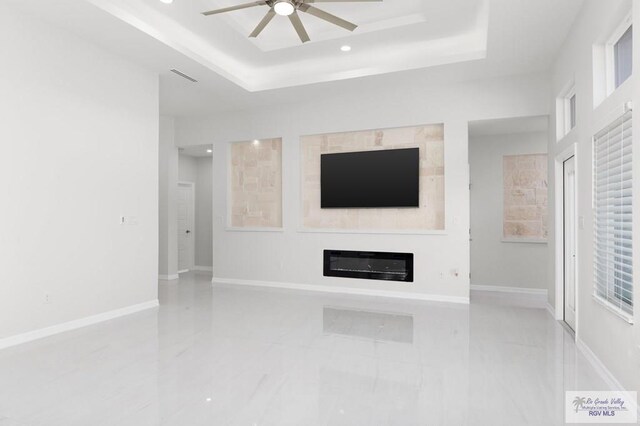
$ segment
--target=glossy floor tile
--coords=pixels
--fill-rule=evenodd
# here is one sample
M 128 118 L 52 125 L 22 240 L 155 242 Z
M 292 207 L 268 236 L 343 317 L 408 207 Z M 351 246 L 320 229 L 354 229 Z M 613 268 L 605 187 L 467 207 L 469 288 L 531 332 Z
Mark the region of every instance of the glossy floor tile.
M 510 305 L 477 296 L 469 306 L 224 286 L 212 287 L 206 274 L 185 274 L 180 281 L 160 283 L 161 307 L 87 328 L 0 351 L 0 426 L 195 425 L 342 425 L 349 426 L 400 425 L 563 425 L 565 390 L 606 389 L 606 385 L 577 350 L 569 334 L 543 310 Z
M 323 307 L 323 332 L 326 334 L 335 334 L 354 337 L 361 337 L 383 342 L 386 341 L 392 342 L 409 343 L 413 343 L 413 316 L 404 314 L 377 312 L 362 310 L 328 307 Z

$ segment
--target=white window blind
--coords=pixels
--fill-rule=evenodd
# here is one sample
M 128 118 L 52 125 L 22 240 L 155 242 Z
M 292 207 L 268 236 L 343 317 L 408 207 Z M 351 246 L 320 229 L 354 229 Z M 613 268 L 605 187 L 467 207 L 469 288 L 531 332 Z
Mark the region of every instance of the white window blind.
M 630 110 L 594 136 L 594 186 L 595 242 L 594 270 L 595 278 L 595 296 L 604 302 L 611 308 L 626 316 L 633 315 L 632 217 L 632 111 Z

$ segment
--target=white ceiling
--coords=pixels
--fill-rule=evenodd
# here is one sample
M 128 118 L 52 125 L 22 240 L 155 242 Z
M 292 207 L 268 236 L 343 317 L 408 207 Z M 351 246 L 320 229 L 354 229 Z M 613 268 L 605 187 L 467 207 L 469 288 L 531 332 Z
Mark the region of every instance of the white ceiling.
M 249 39 L 248 35 L 268 10 L 267 5 L 206 17 L 201 12 L 240 3 L 245 0 L 175 0 L 170 6 L 157 0 L 84 0 L 166 44 L 187 57 L 220 74 L 248 91 L 257 91 L 380 74 L 481 58 L 485 57 L 488 9 L 488 0 L 450 0 L 439 2 L 425 2 L 417 0 L 387 0 L 380 3 L 322 4 L 318 7 L 352 21 L 362 21 L 363 25 L 352 33 L 304 13 L 301 17 L 313 41 L 302 45 L 287 18 L 277 16 L 257 39 Z M 346 54 L 338 48 L 345 43 L 352 45 L 353 50 Z
M 317 3 L 313 6 L 359 25 L 354 34 L 360 34 L 409 26 L 420 27 L 414 24 L 423 24 L 421 30 L 426 38 L 429 33 L 434 35 L 442 32 L 441 23 L 456 14 L 458 18 L 455 29 L 448 25 L 446 29 L 451 35 L 474 24 L 477 0 L 450 0 L 442 7 L 434 8 L 432 3 L 416 0 L 388 0 L 379 2 L 345 3 Z M 200 16 L 200 12 L 246 3 L 245 0 L 203 0 L 175 2 L 169 6 L 155 0 L 147 0 L 148 4 L 163 13 L 168 13 L 175 17 L 186 27 L 193 29 L 200 27 L 199 32 L 204 34 L 214 26 L 218 26 L 222 21 L 245 37 L 252 32 L 269 8 L 265 6 L 250 8 L 204 18 Z M 258 38 L 248 39 L 263 52 L 294 47 L 299 47 L 301 43 L 287 18 L 276 16 Z M 307 14 L 300 13 L 300 17 L 313 43 L 328 40 L 344 39 L 350 35 L 348 31 Z
M 582 0 L 386 0 L 381 3 L 317 4 L 315 5 L 362 26 L 352 33 L 310 16 L 302 16 L 312 41 L 302 45 L 288 22 L 274 19 L 257 41 L 246 37 L 267 10 L 258 8 L 205 17 L 199 12 L 242 2 L 247 0 L 176 0 L 170 5 L 153 0 L 7 0 L 20 8 L 161 74 L 161 113 L 169 115 L 196 115 L 298 102 L 311 98 L 325 98 L 336 92 L 356 94 L 370 88 L 414 81 L 420 84 L 547 71 L 582 5 Z M 173 67 L 197 79 L 199 83 L 192 83 L 169 72 Z M 350 44 L 354 49 L 347 53 L 341 52 L 339 46 Z
M 531 117 L 521 117 L 473 121 L 469 122 L 469 133 L 470 137 L 479 136 L 489 136 L 505 134 L 530 133 L 537 132 L 548 132 L 548 116 L 533 116 Z

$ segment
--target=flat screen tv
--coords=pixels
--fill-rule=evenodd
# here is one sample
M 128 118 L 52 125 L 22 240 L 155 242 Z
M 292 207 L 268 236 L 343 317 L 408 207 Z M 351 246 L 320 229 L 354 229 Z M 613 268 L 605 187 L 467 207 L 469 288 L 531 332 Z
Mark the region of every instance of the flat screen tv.
M 419 148 L 327 154 L 321 155 L 321 208 L 366 208 L 419 207 Z

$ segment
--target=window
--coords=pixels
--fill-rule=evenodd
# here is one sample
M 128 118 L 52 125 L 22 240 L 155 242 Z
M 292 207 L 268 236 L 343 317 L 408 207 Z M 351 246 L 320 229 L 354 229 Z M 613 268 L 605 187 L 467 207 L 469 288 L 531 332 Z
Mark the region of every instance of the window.
M 556 107 L 557 109 L 556 114 L 557 118 L 556 123 L 556 132 L 558 141 L 565 137 L 577 124 L 576 118 L 577 120 L 576 107 L 577 109 L 575 88 L 573 82 L 571 82 L 561 92 L 556 101 Z
M 595 297 L 608 307 L 629 320 L 633 314 L 633 275 L 632 250 L 632 111 L 630 109 L 594 137 L 594 217 L 595 221 L 594 232 L 594 265 Z
M 573 129 L 576 125 L 576 97 L 575 93 L 570 96 L 570 97 L 568 101 L 568 119 L 569 129 Z
M 632 26 L 630 26 L 613 46 L 614 60 L 614 68 L 615 88 L 617 88 L 629 78 L 632 74 L 633 48 L 633 41 Z
M 608 23 L 604 23 L 604 30 L 593 45 L 592 55 L 593 63 L 593 107 L 596 108 L 615 91 L 623 86 L 623 90 L 634 90 L 628 87 L 624 89 L 625 83 L 632 76 L 633 60 L 633 14 L 631 8 L 631 2 L 625 2 L 621 6 L 621 10 L 616 14 L 616 18 Z

